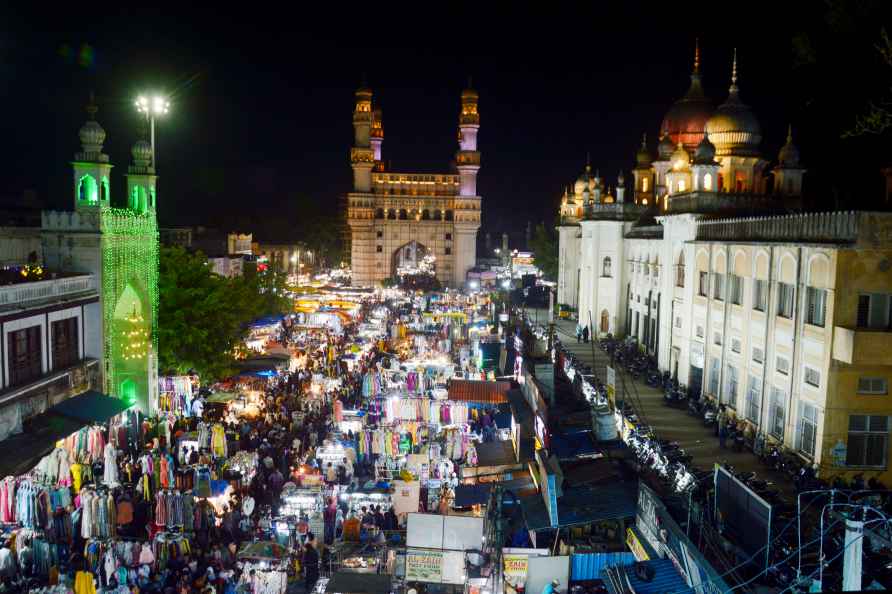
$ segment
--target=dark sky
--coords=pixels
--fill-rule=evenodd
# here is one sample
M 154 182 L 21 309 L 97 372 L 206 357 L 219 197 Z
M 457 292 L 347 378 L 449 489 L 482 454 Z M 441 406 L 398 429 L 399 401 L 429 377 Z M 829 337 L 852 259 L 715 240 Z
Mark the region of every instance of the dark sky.
M 99 120 L 108 133 L 106 148 L 116 166 L 113 196 L 120 197 L 138 121 L 131 102 L 142 89 L 160 89 L 172 94 L 172 113 L 158 125 L 159 215 L 163 225 L 203 223 L 257 231 L 269 218 L 299 222 L 309 206 L 334 214 L 337 196 L 348 190 L 352 178 L 348 163 L 353 95 L 364 71 L 384 116 L 384 159 L 397 171 L 446 171 L 456 148 L 458 97 L 470 74 L 480 94 L 482 169 L 478 177 L 487 227 L 552 218 L 562 188 L 580 173 L 587 153 L 611 184 L 620 168 L 630 169 L 642 132 L 647 132 L 652 150 L 664 111 L 687 89 L 695 35 L 700 37 L 705 88 L 716 104 L 727 96 L 732 48 L 738 46 L 741 97 L 753 106 L 763 125 L 763 152 L 773 160 L 791 121 L 815 191 L 876 202 L 881 186 L 877 167 L 888 158 L 888 138 L 841 142 L 838 132 L 872 93 L 889 89 L 889 76 L 872 59 L 869 42 L 878 36 L 878 2 L 841 2 L 854 21 L 839 38 L 828 35 L 824 3 L 776 4 L 747 3 L 737 16 L 723 15 L 714 4 L 661 3 L 657 6 L 626 4 L 619 13 L 597 3 L 531 10 L 518 3 L 501 12 L 476 5 L 417 3 L 397 12 L 370 4 L 344 5 L 338 13 L 318 14 L 300 7 L 284 12 L 241 4 L 239 13 L 227 13 L 221 4 L 200 14 L 185 14 L 178 6 L 128 10 L 41 14 L 8 14 L 0 39 L 0 90 L 7 132 L 2 145 L 4 172 L 0 196 L 15 195 L 33 187 L 53 208 L 70 206 L 70 168 L 89 90 L 94 89 L 100 106 Z M 791 40 L 804 30 L 818 49 L 819 65 L 794 70 Z

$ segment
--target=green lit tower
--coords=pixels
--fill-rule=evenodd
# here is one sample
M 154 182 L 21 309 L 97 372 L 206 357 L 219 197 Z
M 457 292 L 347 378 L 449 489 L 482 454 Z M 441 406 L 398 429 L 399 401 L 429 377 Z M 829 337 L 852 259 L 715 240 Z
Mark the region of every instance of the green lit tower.
M 107 394 L 129 400 L 146 413 L 157 404 L 158 233 L 156 217 L 156 180 L 151 145 L 142 137 L 132 147 L 133 164 L 128 168 L 126 208 L 116 208 L 111 205 L 109 176 L 112 166 L 101 148 L 107 135 L 95 118 L 97 109 L 91 98 L 88 121 L 79 132 L 82 148 L 73 163 L 75 212 L 45 211 L 42 218 L 42 239 L 44 256 L 48 266 L 61 270 L 95 274 L 99 289 L 102 324 L 101 337 L 95 337 L 96 357 L 101 359 L 102 383 Z

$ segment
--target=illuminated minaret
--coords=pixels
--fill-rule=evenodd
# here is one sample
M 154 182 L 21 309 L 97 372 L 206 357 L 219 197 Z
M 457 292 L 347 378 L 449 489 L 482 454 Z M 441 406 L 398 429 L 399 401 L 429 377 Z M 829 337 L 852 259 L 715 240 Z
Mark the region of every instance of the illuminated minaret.
M 75 159 L 72 163 L 74 179 L 74 202 L 76 211 L 99 211 L 102 207 L 110 207 L 110 185 L 109 180 L 112 167 L 108 155 L 102 152 L 103 144 L 106 138 L 106 133 L 96 120 L 97 107 L 91 93 L 90 102 L 86 109 L 88 116 L 88 120 L 80 130 L 79 135 L 83 150 L 75 154 Z
M 366 87 L 362 87 L 355 92 L 356 101 L 353 116 L 354 138 L 354 144 L 351 150 L 351 165 L 354 176 L 354 192 L 371 192 L 371 172 L 374 165 L 374 152 L 371 145 L 372 111 L 372 91 Z
M 479 128 L 478 94 L 471 86 L 470 79 L 468 87 L 461 94 L 461 111 L 459 119 L 459 150 L 456 155 L 457 168 L 460 174 L 460 196 L 477 196 L 476 180 L 480 165 L 480 153 L 477 149 L 477 135 Z
M 375 108 L 372 113 L 372 125 L 370 135 L 370 143 L 373 151 L 374 165 L 375 172 L 384 170 L 381 152 L 381 148 L 384 136 L 383 129 L 383 116 L 381 108 Z

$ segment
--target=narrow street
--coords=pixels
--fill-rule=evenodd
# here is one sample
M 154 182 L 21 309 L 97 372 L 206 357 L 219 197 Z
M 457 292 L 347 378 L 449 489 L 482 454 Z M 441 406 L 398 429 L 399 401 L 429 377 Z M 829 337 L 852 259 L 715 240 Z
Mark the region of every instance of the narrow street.
M 626 375 L 620 366 L 617 370 L 617 390 L 621 393 L 624 380 L 632 404 L 645 423 L 650 425 L 662 439 L 677 441 L 685 451 L 693 456 L 693 466 L 700 469 L 709 469 L 714 462 L 730 465 L 739 471 L 755 471 L 759 477 L 773 482 L 785 494 L 792 495 L 796 492 L 791 482 L 786 476 L 767 468 L 749 451 L 736 452 L 729 447 L 721 448 L 712 428 L 705 427 L 701 418 L 688 414 L 687 409 L 667 406 L 663 400 L 663 392 L 640 381 L 635 381 Z M 558 318 L 555 323 L 555 328 L 561 341 L 575 356 L 591 367 L 602 381 L 606 378 L 606 368 L 609 363 L 609 356 L 595 343 L 578 343 L 575 335 L 576 321 Z M 535 319 L 547 320 L 547 311 L 543 310 L 529 314 Z

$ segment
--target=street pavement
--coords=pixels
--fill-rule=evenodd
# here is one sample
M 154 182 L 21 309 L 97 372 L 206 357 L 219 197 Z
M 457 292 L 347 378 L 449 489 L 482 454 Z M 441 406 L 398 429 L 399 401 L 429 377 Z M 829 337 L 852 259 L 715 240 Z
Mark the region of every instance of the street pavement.
M 711 469 L 716 462 L 733 466 L 737 471 L 746 472 L 755 471 L 759 478 L 774 482 L 778 489 L 788 495 L 796 493 L 793 485 L 786 475 L 767 469 L 748 449 L 736 453 L 726 442 L 726 449 L 721 448 L 713 428 L 704 426 L 702 418 L 689 415 L 686 407 L 671 407 L 664 404 L 663 391 L 649 386 L 644 381 L 635 381 L 617 368 L 617 392 L 622 394 L 622 382 L 624 378 L 631 404 L 645 423 L 651 426 L 659 438 L 677 441 L 684 450 L 693 457 L 692 466 L 704 470 Z M 609 355 L 600 349 L 597 343 L 578 343 L 575 335 L 576 321 L 558 318 L 555 322 L 555 329 L 564 346 L 581 361 L 590 366 L 595 374 L 604 382 L 609 361 Z M 547 311 L 536 312 L 541 324 L 547 319 Z M 637 399 L 633 388 L 632 382 L 637 390 Z

